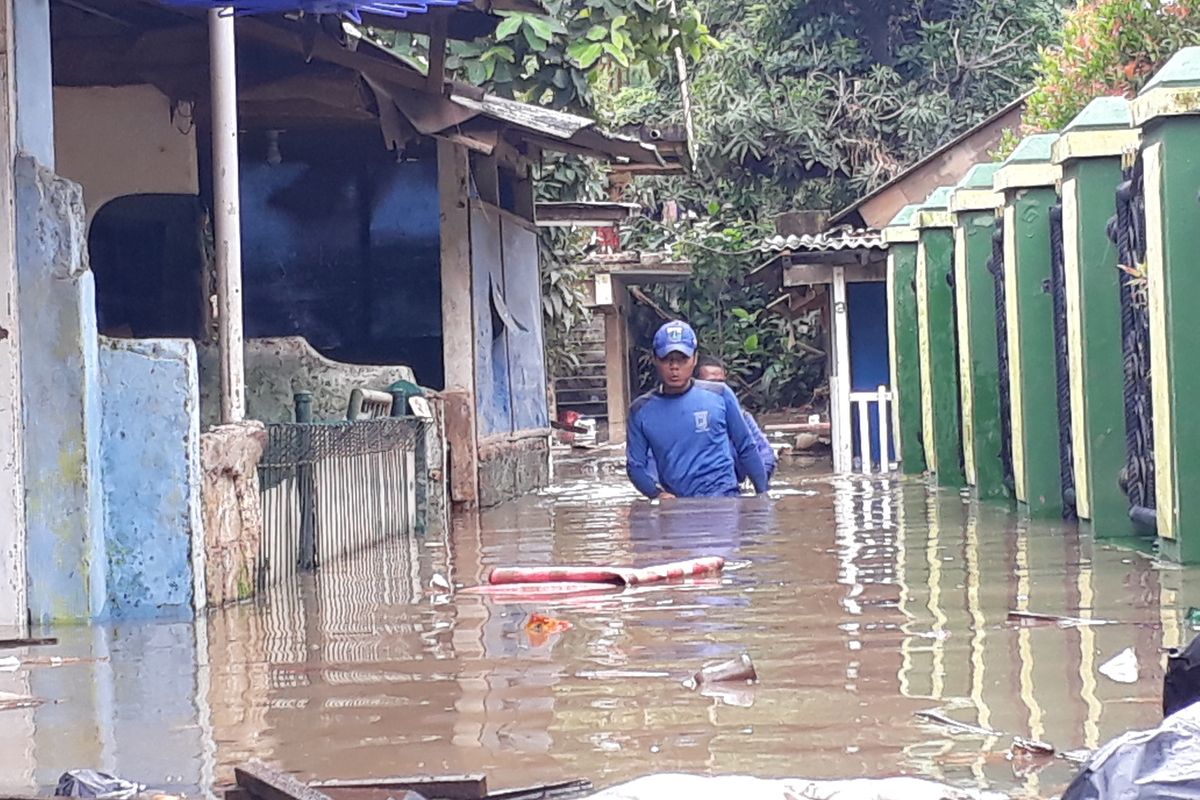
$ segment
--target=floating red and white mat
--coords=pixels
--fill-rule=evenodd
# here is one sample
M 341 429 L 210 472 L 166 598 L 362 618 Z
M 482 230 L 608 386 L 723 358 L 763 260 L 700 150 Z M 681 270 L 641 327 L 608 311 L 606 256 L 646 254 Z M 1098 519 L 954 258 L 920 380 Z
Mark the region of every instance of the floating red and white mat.
M 556 567 L 500 567 L 493 569 L 488 578 L 489 583 L 495 586 L 517 584 L 604 584 L 612 586 L 633 586 L 717 574 L 724 568 L 725 560 L 718 556 L 708 556 L 684 561 L 646 567 L 606 567 L 584 566 Z

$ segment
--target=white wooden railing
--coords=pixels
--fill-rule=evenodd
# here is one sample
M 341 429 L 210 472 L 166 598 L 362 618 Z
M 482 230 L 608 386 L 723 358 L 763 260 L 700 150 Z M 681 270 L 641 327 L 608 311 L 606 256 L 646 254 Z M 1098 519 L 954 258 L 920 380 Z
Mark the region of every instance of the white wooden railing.
M 869 475 L 873 472 L 886 473 L 893 469 L 890 424 L 893 395 L 886 386 L 879 386 L 875 392 L 849 392 L 848 397 L 852 413 L 858 417 L 858 435 L 859 472 Z M 853 444 L 851 426 L 846 424 L 843 428 L 845 441 L 834 441 L 834 448 L 842 452 L 842 458 L 838 459 L 843 467 L 839 471 L 850 471 L 849 466 L 852 462 Z M 879 464 L 872 457 L 870 418 L 872 404 L 876 404 L 875 413 L 877 421 L 876 441 L 879 453 Z

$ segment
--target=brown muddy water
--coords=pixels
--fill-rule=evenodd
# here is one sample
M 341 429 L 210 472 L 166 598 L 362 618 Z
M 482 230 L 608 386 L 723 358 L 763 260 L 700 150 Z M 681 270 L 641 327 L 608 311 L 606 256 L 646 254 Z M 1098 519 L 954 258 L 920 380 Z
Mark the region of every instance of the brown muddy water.
M 306 778 L 361 778 L 402 774 L 486 772 L 494 789 L 583 776 L 602 786 L 661 771 L 824 778 L 909 774 L 1026 797 L 1053 797 L 1076 770 L 1061 760 L 1014 761 L 1006 757 L 1012 734 L 1048 741 L 1062 750 L 1096 746 L 1117 733 L 1159 721 L 1163 649 L 1190 638 L 1185 609 L 1200 602 L 1196 571 L 1164 567 L 1150 556 L 1094 541 L 1071 526 L 1029 522 L 1010 512 L 910 482 L 795 475 L 777 482 L 778 500 L 679 501 L 656 506 L 638 500 L 621 478 L 578 474 L 543 494 L 456 522 L 453 533 L 364 554 L 260 600 L 184 622 L 129 623 L 57 630 L 61 645 L 12 655 L 87 659 L 81 663 L 0 666 L 0 689 L 46 699 L 37 709 L 0 711 L 0 789 L 50 788 L 67 767 L 94 767 L 179 793 L 200 794 L 229 779 L 234 765 L 256 757 Z M 724 555 L 731 564 L 722 578 L 553 602 L 508 603 L 446 592 L 435 575 L 472 586 L 495 564 L 648 563 L 707 554 Z M 752 655 L 762 682 L 753 688 L 692 692 L 680 681 L 700 665 L 746 652 Z M 1116 624 L 1077 627 L 1009 622 L 1010 609 L 1110 620 Z M 1097 668 L 1127 647 L 1134 647 L 1140 667 L 1136 683 L 1116 683 Z M 997 734 L 956 732 L 913 715 L 930 709 Z M 564 632 L 529 629 L 532 613 L 570 623 Z

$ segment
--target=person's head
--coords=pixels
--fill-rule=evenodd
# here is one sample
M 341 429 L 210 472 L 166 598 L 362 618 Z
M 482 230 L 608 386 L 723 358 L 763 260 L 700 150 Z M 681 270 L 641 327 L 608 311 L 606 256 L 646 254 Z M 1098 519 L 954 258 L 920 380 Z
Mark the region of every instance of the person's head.
M 699 357 L 696 368 L 696 376 L 699 380 L 715 382 L 725 382 L 727 375 L 725 366 L 719 358 L 709 355 L 704 355 Z
M 680 391 L 686 388 L 690 381 L 696 364 L 696 356 L 697 342 L 695 333 L 687 323 L 680 321 L 671 321 L 660 327 L 654 338 L 653 345 L 654 361 L 662 387 L 668 391 Z

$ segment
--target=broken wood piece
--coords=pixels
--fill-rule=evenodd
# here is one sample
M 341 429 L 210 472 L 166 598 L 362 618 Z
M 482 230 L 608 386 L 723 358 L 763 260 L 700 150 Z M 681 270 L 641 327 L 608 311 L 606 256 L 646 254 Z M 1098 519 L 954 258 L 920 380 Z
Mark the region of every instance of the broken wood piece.
M 758 677 L 755 667 L 749 654 L 744 653 L 737 658 L 704 667 L 689 679 L 692 687 L 708 684 L 726 682 L 747 682 L 756 681 Z
M 0 639 L 0 649 L 11 649 L 34 646 L 43 646 L 56 645 L 58 642 L 57 638 L 51 637 L 36 637 L 34 638 L 22 638 Z
M 13 710 L 27 708 L 33 708 L 41 705 L 45 702 L 40 699 L 29 696 L 16 694 L 10 692 L 0 691 L 0 711 Z
M 591 794 L 595 788 L 590 780 L 576 780 L 559 782 L 540 786 L 495 792 L 488 795 L 486 800 L 569 800 Z
M 1079 626 L 1089 626 L 1115 624 L 1113 620 L 1093 619 L 1086 619 L 1038 612 L 1014 610 L 1010 610 L 1007 618 L 1011 621 L 1050 622 L 1064 627 Z
M 938 710 L 916 711 L 915 716 L 924 720 L 945 726 L 959 732 L 985 736 L 1002 736 L 1003 734 L 997 731 L 979 726 L 966 723 L 950 718 Z
M 1017 751 L 1038 756 L 1053 756 L 1056 752 L 1055 747 L 1048 743 L 1016 736 L 1014 736 L 1012 747 L 1013 751 Z
M 486 775 L 472 775 L 448 776 L 410 776 L 381 779 L 351 780 L 331 780 L 315 782 L 308 785 L 322 791 L 335 800 L 377 800 L 378 795 L 386 799 L 386 793 L 395 793 L 401 791 L 413 791 L 433 800 L 483 800 L 488 797 Z
M 235 780 L 238 786 L 246 790 L 254 800 L 332 800 L 328 795 L 303 783 L 291 775 L 271 768 L 258 761 L 253 761 L 241 767 L 235 768 Z

